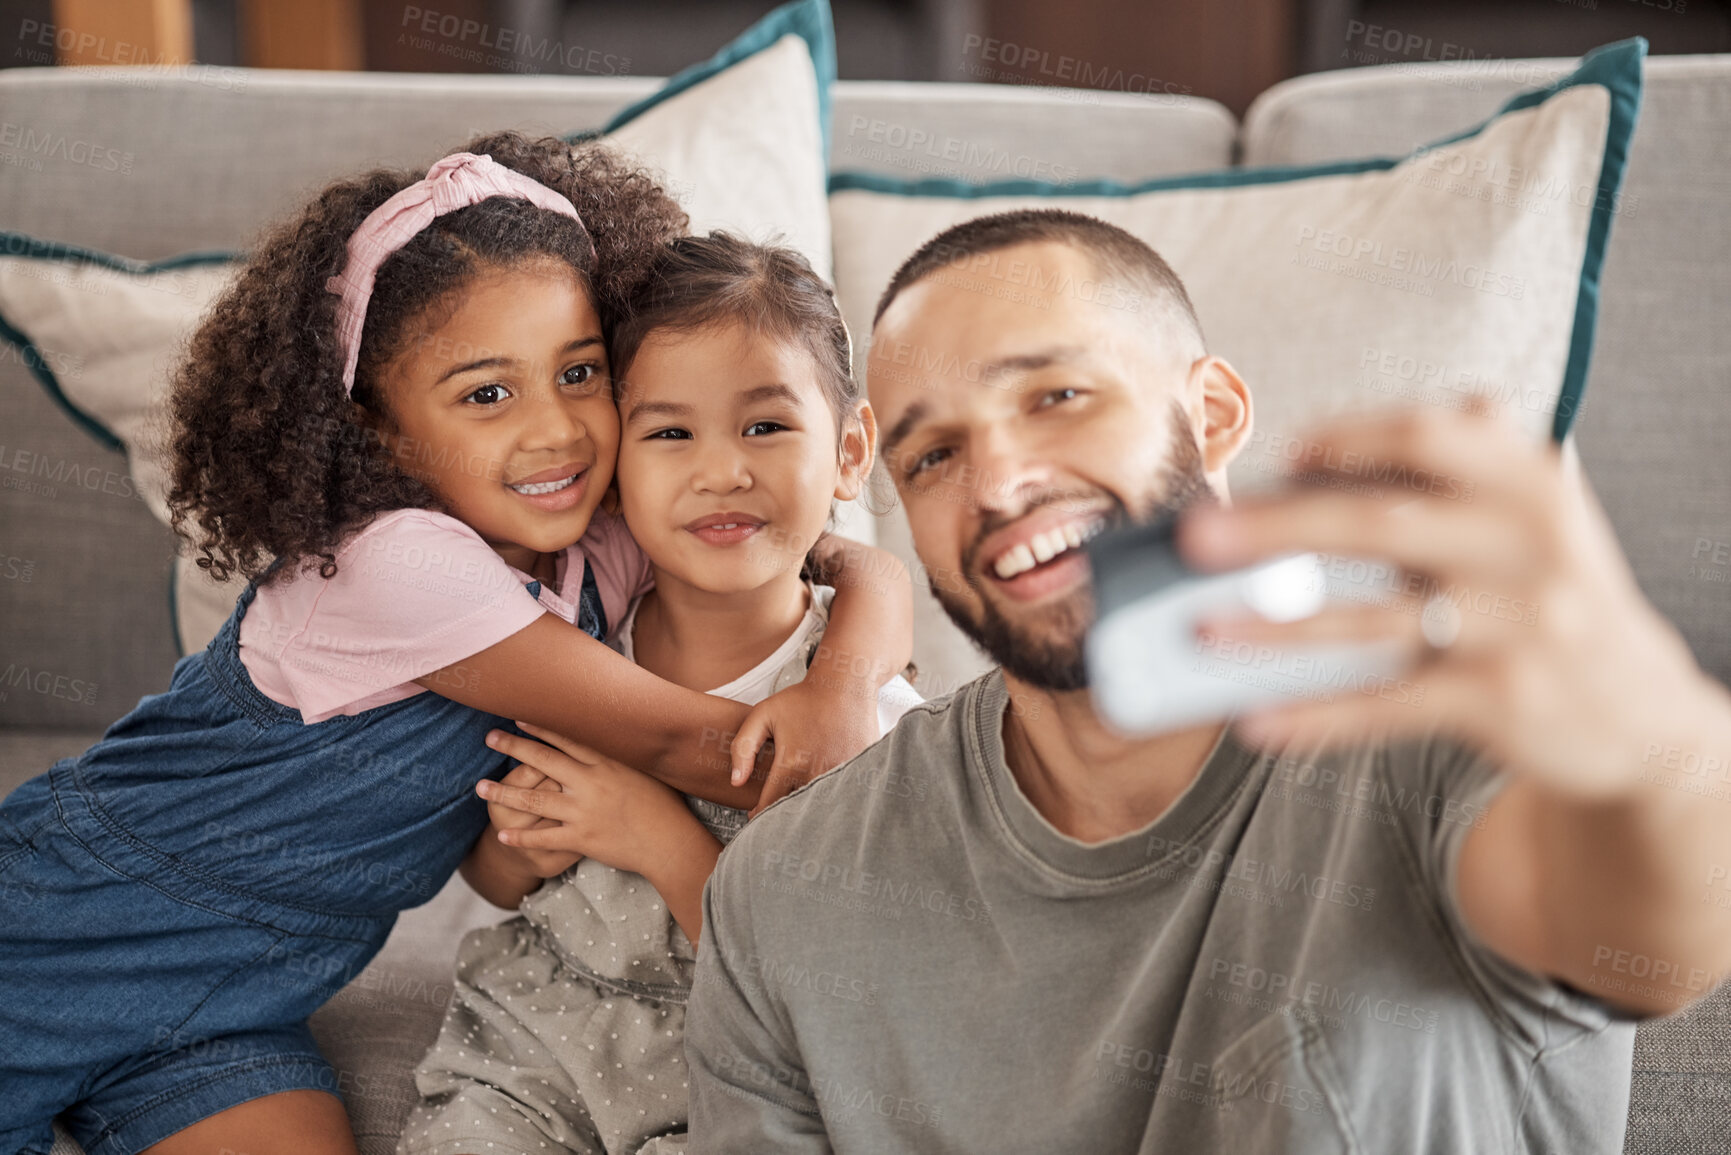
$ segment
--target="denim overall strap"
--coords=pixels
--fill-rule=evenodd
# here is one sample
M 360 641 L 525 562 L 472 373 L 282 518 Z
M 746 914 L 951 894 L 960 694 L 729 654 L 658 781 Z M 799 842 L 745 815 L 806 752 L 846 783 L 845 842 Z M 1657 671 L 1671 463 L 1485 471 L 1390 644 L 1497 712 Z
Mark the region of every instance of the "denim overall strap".
M 598 640 L 605 641 L 608 633 L 607 618 L 592 567 L 585 563 L 581 591 L 577 608 L 577 620 L 575 624 L 586 633 Z M 525 584 L 531 596 L 538 598 L 543 584 L 536 579 Z
M 255 598 L 259 584 L 267 580 L 283 562 L 279 557 L 260 577 L 249 582 L 238 598 L 234 609 L 204 653 L 206 668 L 213 675 L 212 681 L 234 705 L 256 723 L 264 727 L 284 721 L 302 722 L 300 710 L 275 701 L 256 688 L 241 659 L 239 637 L 240 623 Z
M 592 566 L 585 564 L 578 610 L 578 627 L 603 642 L 607 637 L 608 627 L 604 608 Z

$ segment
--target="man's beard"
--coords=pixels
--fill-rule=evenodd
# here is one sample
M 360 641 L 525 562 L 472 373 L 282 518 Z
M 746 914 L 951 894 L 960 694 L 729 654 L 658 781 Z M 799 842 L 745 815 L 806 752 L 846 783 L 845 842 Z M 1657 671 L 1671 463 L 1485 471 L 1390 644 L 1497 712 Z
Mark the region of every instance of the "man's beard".
M 979 540 L 1016 518 L 996 517 L 984 521 L 974 543 L 963 552 L 960 572 L 979 595 L 978 619 L 971 617 L 972 607 L 931 581 L 932 592 L 951 620 L 1005 672 L 1028 684 L 1053 692 L 1080 690 L 1089 685 L 1083 646 L 1095 614 L 1090 583 L 1038 611 L 1042 628 L 1036 636 L 1006 619 L 983 585 L 991 579 L 981 576 L 976 564 Z M 1117 496 L 1108 492 L 1048 494 L 1016 515 L 1017 519 L 1040 505 L 1095 503 L 1103 496 L 1110 506 L 1105 519 L 1106 531 L 1195 505 L 1212 504 L 1216 499 L 1206 480 L 1199 449 L 1182 406 L 1174 400 L 1170 417 L 1171 447 L 1153 492 L 1159 495 L 1145 510 L 1132 513 Z

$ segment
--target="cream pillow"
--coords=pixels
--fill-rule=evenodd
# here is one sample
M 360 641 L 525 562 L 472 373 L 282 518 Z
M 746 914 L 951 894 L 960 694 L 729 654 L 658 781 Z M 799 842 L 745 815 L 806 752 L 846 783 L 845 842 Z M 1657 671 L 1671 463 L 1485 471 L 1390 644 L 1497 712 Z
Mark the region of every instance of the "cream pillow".
M 775 238 L 800 249 L 820 272 L 830 272 L 829 216 L 825 188 L 829 95 L 835 72 L 833 36 L 826 3 L 800 0 L 770 13 L 712 58 L 674 77 L 658 92 L 621 112 L 601 134 L 658 171 L 700 231 L 724 226 L 761 241 Z M 236 253 L 191 254 L 148 264 L 9 233 L 0 233 L 0 338 L 15 344 L 38 379 L 75 421 L 108 447 L 126 450 L 133 483 L 152 512 L 167 524 L 162 406 L 172 368 L 202 316 L 238 267 Z M 183 553 L 176 564 L 170 595 L 182 654 L 202 649 L 226 620 L 243 583 L 214 583 Z M 869 542 L 873 521 L 851 502 L 842 519 L 842 530 Z
M 904 181 L 873 174 L 835 173 L 830 185 L 838 296 L 858 341 L 865 341 L 877 299 L 902 261 L 941 230 L 974 217 L 1026 207 L 1064 207 L 1118 224 L 1159 250 L 1186 283 L 1211 350 L 1232 362 L 1254 391 L 1255 432 L 1231 472 L 1235 491 L 1264 485 L 1294 471 L 1307 451 L 1297 434 L 1330 412 L 1401 402 L 1462 406 L 1473 393 L 1486 393 L 1536 437 L 1564 437 L 1580 408 L 1593 341 L 1600 272 L 1640 99 L 1645 42 L 1638 39 L 1605 47 L 1584 58 L 1575 72 L 1546 88 L 1518 96 L 1480 127 L 1405 156 L 1317 166 L 1227 170 L 1130 186 L 1113 182 L 966 184 L 951 180 Z M 942 687 L 953 687 L 982 671 L 985 661 L 922 593 L 914 659 Z M 950 275 L 976 280 L 985 292 L 1024 292 L 1026 271 L 1004 261 L 960 264 Z M 881 541 L 912 558 L 904 519 L 895 511 L 878 527 Z M 1124 287 L 1087 283 L 1057 289 L 1136 305 Z

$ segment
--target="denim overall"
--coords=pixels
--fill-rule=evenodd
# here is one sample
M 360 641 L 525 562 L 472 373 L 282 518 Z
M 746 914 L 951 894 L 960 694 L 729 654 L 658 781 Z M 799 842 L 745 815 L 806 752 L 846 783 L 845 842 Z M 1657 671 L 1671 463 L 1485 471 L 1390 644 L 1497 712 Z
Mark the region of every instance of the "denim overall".
M 268 699 L 252 684 L 239 655 L 239 626 L 258 589 L 253 581 L 208 649 L 178 660 L 167 692 L 145 697 L 91 748 L 19 786 L 0 806 L 0 1152 L 48 1153 L 56 1114 L 91 1155 L 129 1155 L 217 1111 L 275 1091 L 339 1086 L 306 1027 L 307 1017 L 361 971 L 383 945 L 399 911 L 424 903 L 439 891 L 487 824 L 485 805 L 473 792 L 478 779 L 503 775 L 509 760 L 483 744 L 487 731 L 513 724 L 431 692 L 306 726 L 298 710 Z M 577 625 L 604 639 L 605 616 L 592 573 L 586 565 Z

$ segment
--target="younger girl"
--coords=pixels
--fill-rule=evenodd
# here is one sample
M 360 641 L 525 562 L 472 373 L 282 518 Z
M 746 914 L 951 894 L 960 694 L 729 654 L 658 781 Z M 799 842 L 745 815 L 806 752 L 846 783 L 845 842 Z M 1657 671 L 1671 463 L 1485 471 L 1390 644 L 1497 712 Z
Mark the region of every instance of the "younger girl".
M 487 822 L 474 785 L 506 768 L 483 738 L 510 717 L 565 731 L 701 795 L 748 805 L 756 791 L 721 780 L 716 737 L 741 728 L 749 709 L 665 682 L 600 644 L 650 574 L 620 522 L 596 508 L 610 483 L 620 434 L 603 338 L 639 268 L 686 218 L 653 181 L 606 151 L 498 134 L 437 162 L 424 179 L 385 170 L 333 185 L 265 243 L 201 328 L 175 383 L 172 505 L 177 531 L 196 519 L 207 567 L 251 579 L 211 646 L 176 663 L 168 692 L 147 697 L 88 751 L 21 785 L 0 807 L 0 1150 L 47 1153 L 56 1114 L 92 1155 L 201 1152 L 353 1152 L 334 1073 L 317 1052 L 304 1020 L 375 955 L 400 911 L 429 899 Z M 817 750 L 819 766 L 853 755 L 878 729 L 856 686 L 837 682 L 764 704 L 778 747 Z M 849 603 L 850 643 L 898 668 L 907 659 L 911 592 L 880 580 Z
M 508 779 L 532 788 L 480 784 L 510 845 L 484 837 L 464 871 L 476 888 L 502 906 L 522 902 L 521 917 L 468 934 L 460 951 L 454 995 L 441 1036 L 416 1073 L 423 1099 L 398 1147 L 406 1155 L 479 1155 L 491 1151 L 572 1151 L 595 1155 L 684 1150 L 687 1095 L 682 1032 L 700 930 L 700 894 L 723 846 L 746 820 L 743 811 L 691 798 L 565 737 L 534 729 L 557 746 L 508 737 L 498 747 L 525 762 Z M 848 338 L 828 288 L 798 254 L 717 234 L 675 241 L 653 266 L 615 335 L 616 390 L 623 433 L 617 477 L 624 518 L 654 566 L 656 586 L 632 606 L 616 642 L 643 667 L 680 684 L 751 703 L 784 686 L 826 681 L 832 669 L 813 661 L 834 590 L 802 576 L 801 561 L 824 527 L 835 500 L 855 497 L 871 470 L 876 424 L 851 375 Z M 920 697 L 899 677 L 874 696 L 885 732 Z M 570 865 L 559 882 L 535 886 Z

